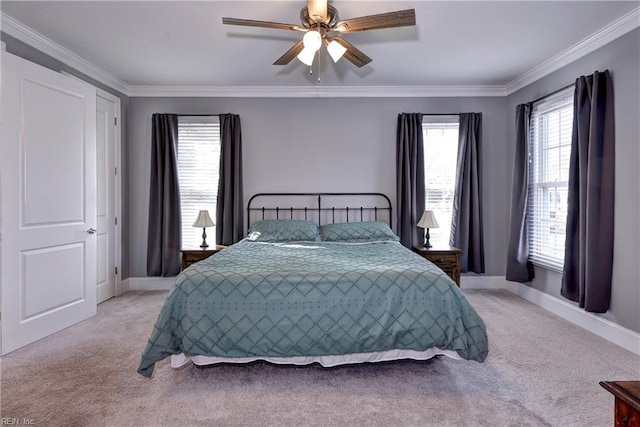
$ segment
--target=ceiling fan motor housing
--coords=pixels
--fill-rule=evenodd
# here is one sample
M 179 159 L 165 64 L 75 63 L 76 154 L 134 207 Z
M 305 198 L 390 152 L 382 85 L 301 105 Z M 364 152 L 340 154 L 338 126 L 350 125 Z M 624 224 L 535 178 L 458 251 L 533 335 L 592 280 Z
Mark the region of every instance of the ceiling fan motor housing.
M 339 18 L 337 9 L 330 5 L 327 5 L 327 18 L 325 22 L 314 20 L 309 14 L 308 6 L 303 7 L 300 12 L 300 19 L 303 27 L 307 28 L 311 28 L 315 25 L 323 26 L 324 28 L 330 29 L 334 27 L 338 21 Z

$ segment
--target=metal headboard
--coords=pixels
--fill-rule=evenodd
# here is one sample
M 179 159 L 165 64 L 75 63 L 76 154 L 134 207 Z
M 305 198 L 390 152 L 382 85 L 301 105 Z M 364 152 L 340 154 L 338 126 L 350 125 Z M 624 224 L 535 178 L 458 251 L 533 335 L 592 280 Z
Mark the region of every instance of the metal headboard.
M 247 229 L 254 221 L 268 219 L 301 219 L 315 221 L 320 225 L 328 223 L 343 222 L 384 221 L 392 228 L 392 208 L 390 199 L 382 193 L 357 193 L 259 193 L 252 196 L 249 200 L 247 206 Z M 337 207 L 334 203 L 338 201 L 343 201 Z

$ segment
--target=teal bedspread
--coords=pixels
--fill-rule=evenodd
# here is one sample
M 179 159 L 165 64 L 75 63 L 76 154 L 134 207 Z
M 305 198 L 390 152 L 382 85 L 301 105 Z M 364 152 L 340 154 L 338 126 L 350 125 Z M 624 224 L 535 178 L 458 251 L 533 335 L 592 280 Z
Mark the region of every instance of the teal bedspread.
M 488 342 L 484 322 L 452 280 L 436 266 L 396 242 L 381 242 L 365 244 L 347 244 L 320 242 L 308 243 L 263 243 L 244 240 L 184 270 L 177 278 L 160 313 L 139 364 L 138 373 L 150 378 L 156 362 L 174 354 L 232 357 L 278 357 L 336 355 L 402 349 L 421 351 L 434 347 L 452 350 L 465 359 L 483 362 L 488 355 Z

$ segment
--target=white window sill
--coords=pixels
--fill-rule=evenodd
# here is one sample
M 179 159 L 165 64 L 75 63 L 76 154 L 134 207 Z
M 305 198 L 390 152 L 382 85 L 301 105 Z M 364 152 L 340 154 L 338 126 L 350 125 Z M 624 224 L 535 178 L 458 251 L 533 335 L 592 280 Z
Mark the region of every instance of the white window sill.
M 537 259 L 535 260 L 531 260 L 530 258 L 531 263 L 536 266 L 560 273 L 563 273 L 563 265 L 559 265 L 555 263 L 549 262 L 542 260 Z

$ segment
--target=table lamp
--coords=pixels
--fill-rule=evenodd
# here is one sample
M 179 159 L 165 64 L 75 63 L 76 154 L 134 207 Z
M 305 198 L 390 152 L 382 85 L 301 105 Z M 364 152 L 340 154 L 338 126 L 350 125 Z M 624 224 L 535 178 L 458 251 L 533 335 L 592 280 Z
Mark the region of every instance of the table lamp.
M 433 211 L 429 210 L 425 210 L 416 226 L 422 228 L 426 229 L 425 238 L 425 242 L 423 246 L 424 248 L 428 248 L 432 247 L 429 241 L 430 238 L 429 231 L 430 228 L 438 228 L 439 225 L 436 219 Z
M 203 231 L 202 235 L 203 241 L 200 247 L 205 250 L 208 246 L 206 242 L 206 227 L 210 227 L 215 225 L 209 215 L 208 210 L 200 210 L 198 215 L 192 227 L 202 227 Z

